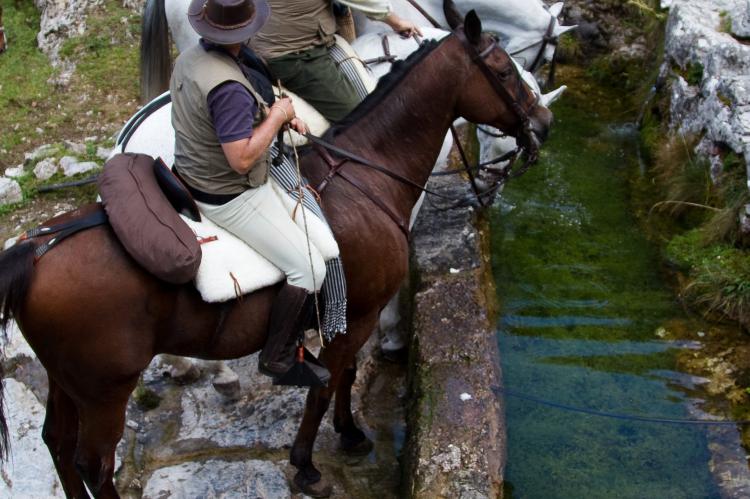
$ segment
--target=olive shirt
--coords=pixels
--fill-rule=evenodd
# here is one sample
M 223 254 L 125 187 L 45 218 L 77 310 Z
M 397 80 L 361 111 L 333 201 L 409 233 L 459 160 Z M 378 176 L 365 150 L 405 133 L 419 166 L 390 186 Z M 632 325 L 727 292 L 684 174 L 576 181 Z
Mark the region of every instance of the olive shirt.
M 268 114 L 267 104 L 247 79 L 232 56 L 224 51 L 207 50 L 199 44 L 178 55 L 170 84 L 170 90 L 172 98 L 172 121 L 175 131 L 175 166 L 181 176 L 191 187 L 210 194 L 235 194 L 266 183 L 270 164 L 269 153 L 265 152 L 245 175 L 240 174 L 231 167 L 225 155 L 212 118 L 208 102 L 208 96 L 212 90 L 229 81 L 240 83 L 259 105 L 253 119 L 253 126 L 257 127 Z
M 284 86 L 304 99 L 315 108 L 327 119 L 332 122 L 340 121 L 362 101 L 354 86 L 341 72 L 330 54 L 330 48 L 334 43 L 334 34 L 336 30 L 336 21 L 331 0 L 268 0 L 271 10 L 271 14 L 265 25 L 250 41 L 250 45 L 260 56 L 264 57 L 274 77 L 280 80 Z M 375 19 L 384 17 L 392 10 L 389 0 L 337 0 L 344 4 L 358 10 Z

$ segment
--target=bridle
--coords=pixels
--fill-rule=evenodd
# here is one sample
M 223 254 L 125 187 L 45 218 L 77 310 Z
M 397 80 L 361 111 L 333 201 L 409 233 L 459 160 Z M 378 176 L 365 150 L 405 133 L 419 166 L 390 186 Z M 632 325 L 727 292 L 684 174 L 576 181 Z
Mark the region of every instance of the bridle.
M 539 50 L 532 64 L 528 69 L 529 72 L 534 73 L 541 67 L 544 61 L 544 54 L 549 45 L 557 46 L 558 42 L 558 38 L 554 34 L 554 29 L 557 18 L 550 13 L 550 20 L 548 26 L 542 39 L 529 44 L 522 48 L 510 53 L 511 56 L 515 56 L 529 49 L 538 45 L 540 46 Z M 551 67 L 551 75 L 555 69 Z
M 485 59 L 496 50 L 503 50 L 494 38 L 488 46 L 479 51 L 470 43 L 461 29 L 457 29 L 453 33 L 462 43 L 472 62 L 477 65 L 495 92 L 520 121 L 519 136 L 525 136 L 526 160 L 521 168 L 512 172 L 508 168 L 501 172 L 505 179 L 520 175 L 528 169 L 538 158 L 537 142 L 534 137 L 529 112 L 538 103 L 538 97 L 523 86 L 523 79 L 508 55 L 508 65 L 515 74 L 519 90 L 523 90 L 526 98 L 523 102 L 519 102 L 504 85 L 511 75 L 505 76 L 498 75 L 486 64 Z M 346 164 L 352 163 L 361 165 L 386 175 L 402 183 L 426 193 L 450 199 L 451 198 L 427 189 L 418 183 L 381 165 L 338 147 L 318 137 L 306 134 L 314 145 L 314 149 L 329 167 L 329 171 L 322 182 L 314 190 L 320 195 L 335 177 L 340 177 L 363 194 L 391 219 L 409 240 L 408 220 L 402 219 L 380 199 L 371 193 L 367 186 L 348 174 L 343 168 Z M 467 172 L 471 180 L 472 186 L 480 204 L 484 205 L 482 195 L 495 190 L 497 186 L 481 194 L 474 180 L 473 172 L 466 159 L 454 128 L 451 127 Z M 337 155 L 340 159 L 334 159 L 333 154 Z
M 526 100 L 521 102 L 507 89 L 505 83 L 511 77 L 505 67 L 500 75 L 486 64 L 486 59 L 496 50 L 506 53 L 500 46 L 497 39 L 493 37 L 491 43 L 480 51 L 467 39 L 463 29 L 457 29 L 452 32 L 462 43 L 472 62 L 477 65 L 497 95 L 504 101 L 506 105 L 516 116 L 521 124 L 518 139 L 523 139 L 527 153 L 535 159 L 538 155 L 538 149 L 533 133 L 531 121 L 529 114 L 530 110 L 538 104 L 539 97 L 524 87 L 522 76 L 510 59 L 510 56 L 506 54 L 508 69 L 515 75 L 517 84 L 516 94 L 526 94 Z

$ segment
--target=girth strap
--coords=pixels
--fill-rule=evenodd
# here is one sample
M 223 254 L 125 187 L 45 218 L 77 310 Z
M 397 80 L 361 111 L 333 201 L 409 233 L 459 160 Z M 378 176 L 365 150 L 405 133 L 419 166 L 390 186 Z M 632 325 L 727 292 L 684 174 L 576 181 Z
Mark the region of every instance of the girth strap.
M 50 226 L 42 226 L 31 229 L 22 234 L 19 238 L 19 242 L 24 240 L 56 234 L 56 236 L 41 244 L 35 249 L 34 258 L 35 262 L 39 260 L 43 255 L 63 240 L 81 231 L 107 223 L 108 217 L 103 209 L 100 205 L 97 210 L 85 216 L 62 223 Z

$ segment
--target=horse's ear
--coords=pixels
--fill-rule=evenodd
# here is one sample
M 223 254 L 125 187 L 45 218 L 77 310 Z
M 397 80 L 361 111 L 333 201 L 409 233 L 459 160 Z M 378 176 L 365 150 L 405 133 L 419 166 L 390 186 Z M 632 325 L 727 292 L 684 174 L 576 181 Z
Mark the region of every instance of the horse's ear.
M 444 0 L 443 5 L 444 14 L 450 28 L 455 29 L 459 27 L 463 23 L 463 19 L 456 7 L 453 0 Z
M 482 27 L 481 21 L 473 8 L 466 16 L 464 23 L 464 31 L 469 42 L 474 45 L 478 45 L 481 39 Z

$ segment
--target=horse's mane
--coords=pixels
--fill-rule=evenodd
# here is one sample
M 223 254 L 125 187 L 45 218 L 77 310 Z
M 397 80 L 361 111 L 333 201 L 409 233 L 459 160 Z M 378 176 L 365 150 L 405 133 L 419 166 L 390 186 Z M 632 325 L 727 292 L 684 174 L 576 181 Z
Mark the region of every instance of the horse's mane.
M 431 52 L 440 45 L 445 38 L 441 40 L 425 40 L 417 51 L 413 52 L 405 60 L 393 62 L 391 71 L 382 77 L 379 81 L 375 89 L 354 109 L 344 118 L 340 121 L 334 124 L 326 133 L 326 137 L 330 138 L 334 137 L 365 116 L 393 90 L 403 78 L 405 78 L 414 67 Z

